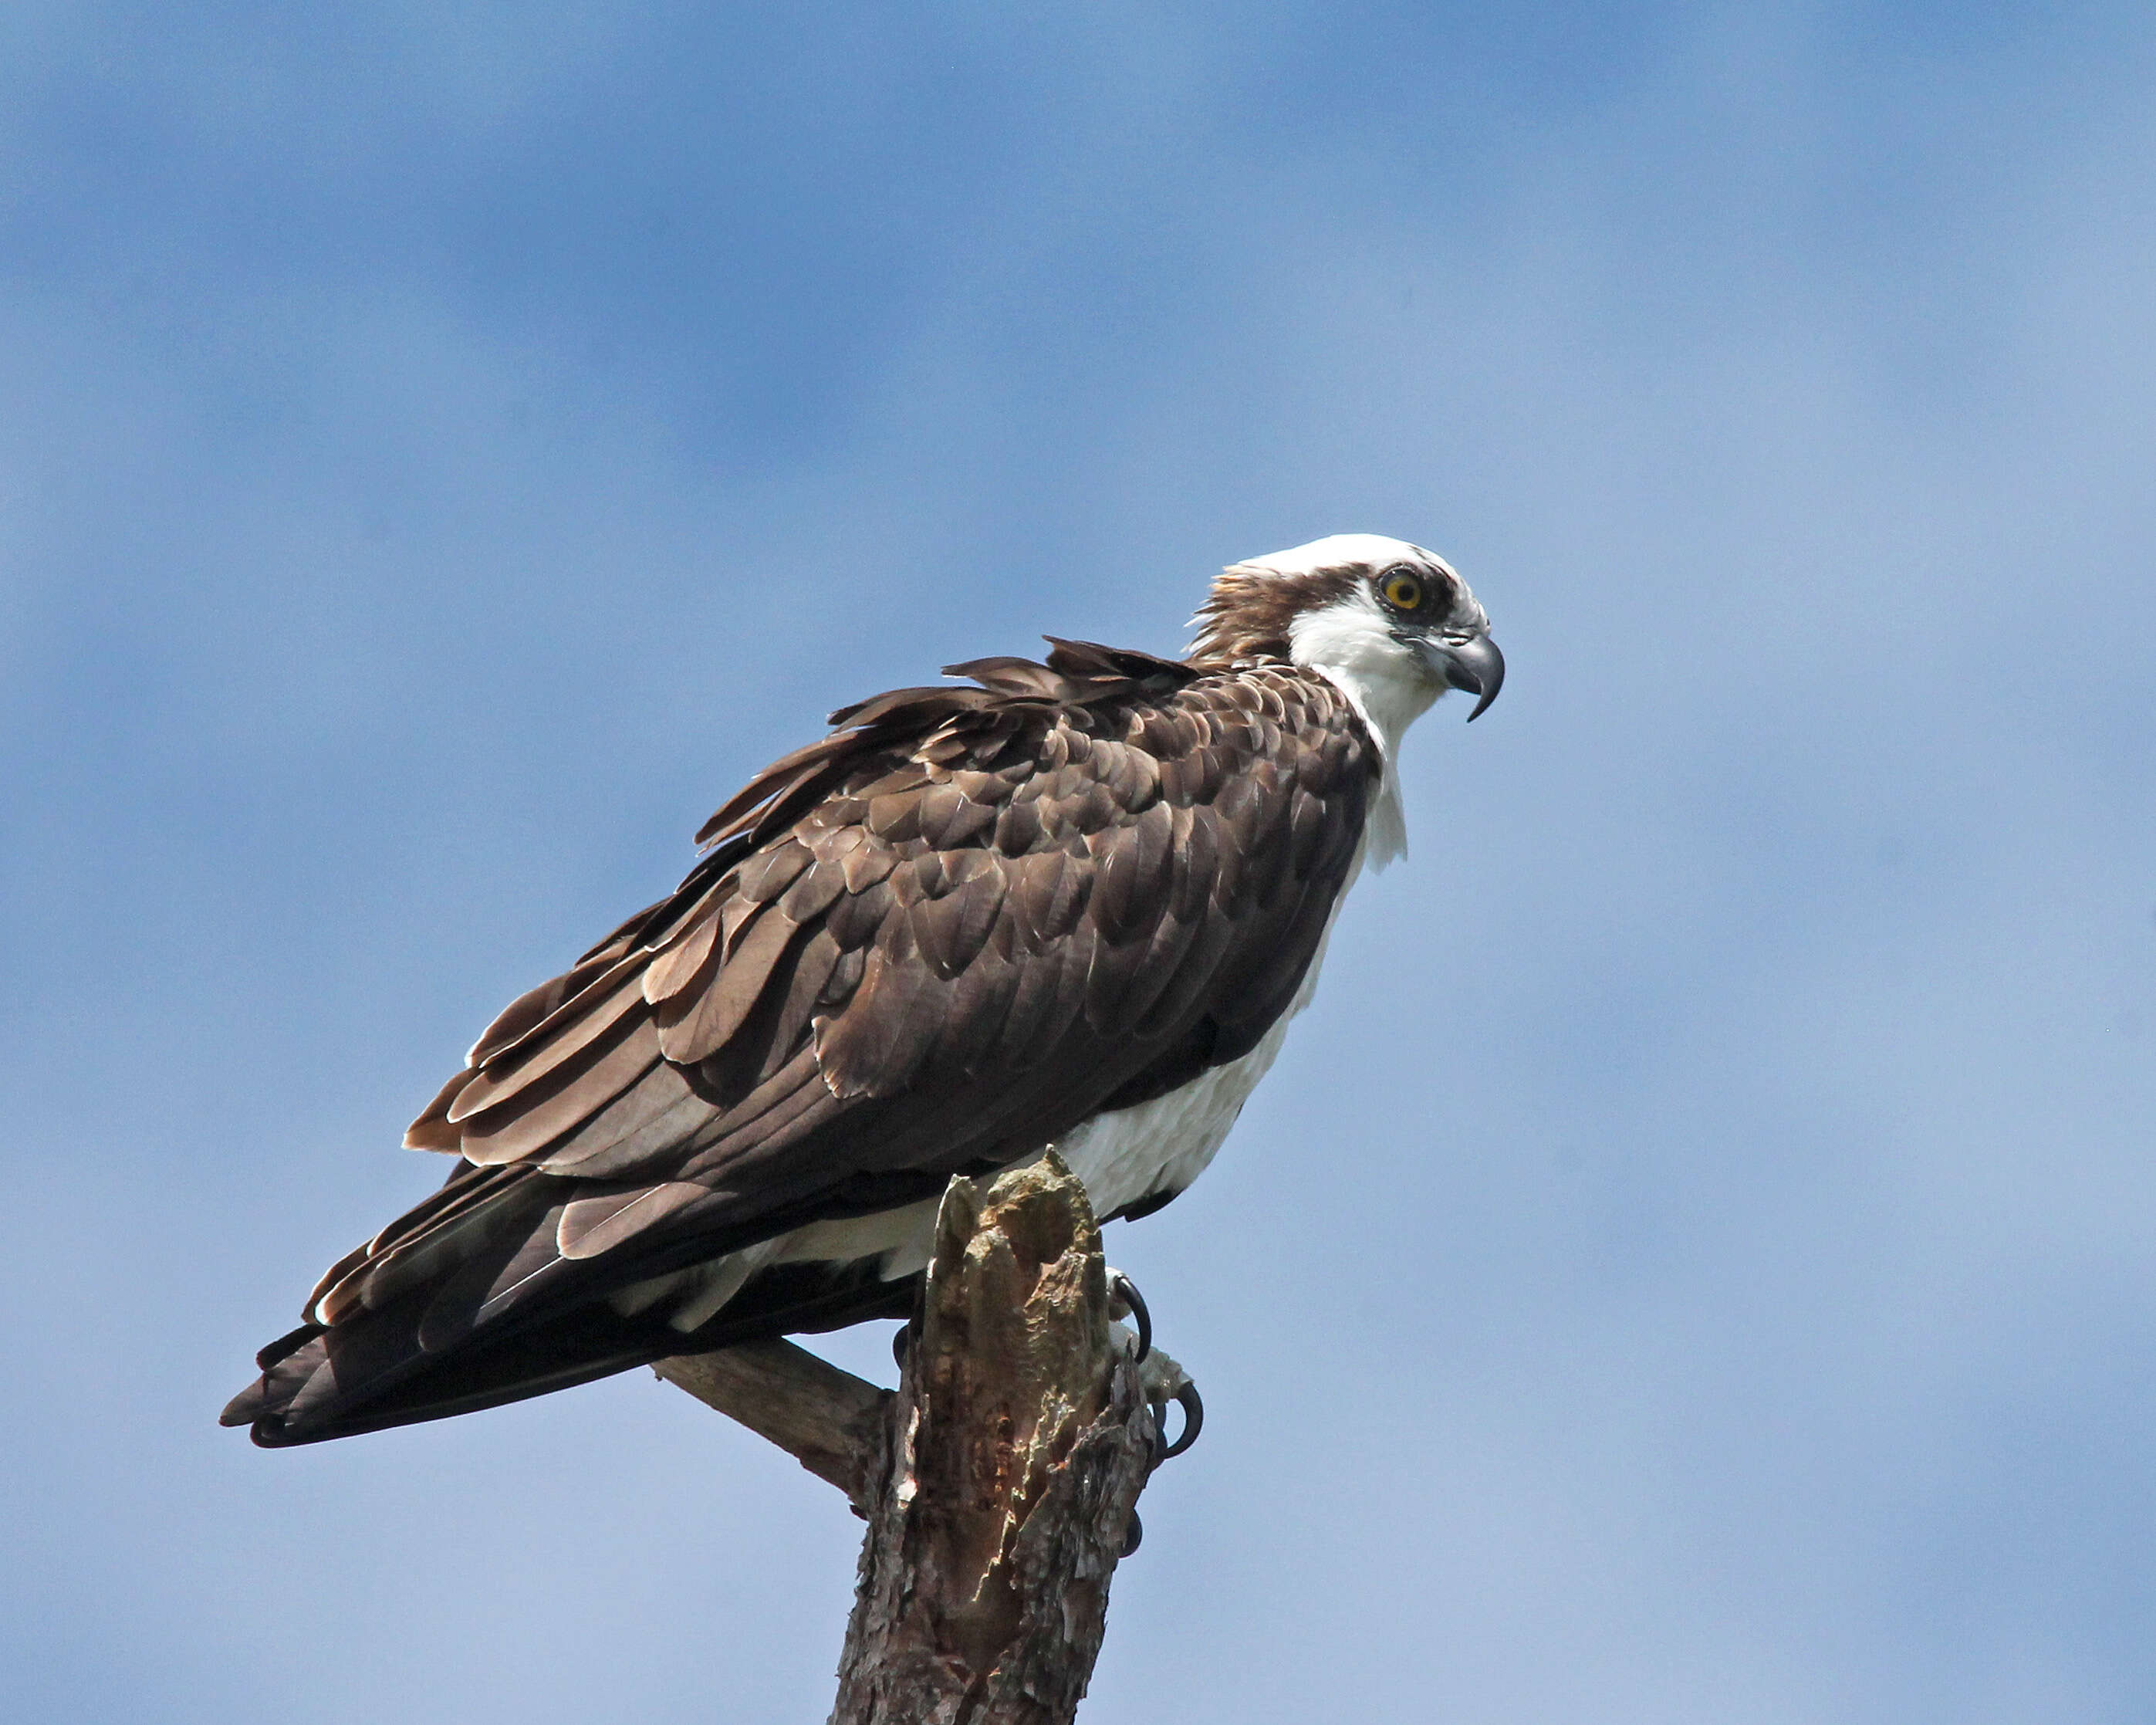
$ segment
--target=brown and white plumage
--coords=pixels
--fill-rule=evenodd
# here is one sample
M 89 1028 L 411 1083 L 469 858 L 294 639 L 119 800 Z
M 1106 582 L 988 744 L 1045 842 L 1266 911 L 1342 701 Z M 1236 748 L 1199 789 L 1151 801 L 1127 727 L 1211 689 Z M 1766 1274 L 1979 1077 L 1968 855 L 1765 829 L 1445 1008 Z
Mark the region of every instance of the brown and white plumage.
M 511 1004 L 408 1133 L 408 1144 L 459 1158 L 444 1187 L 331 1269 L 310 1298 L 303 1326 L 262 1352 L 263 1377 L 224 1413 L 267 1445 L 301 1443 L 492 1405 L 674 1354 L 906 1312 L 936 1199 L 951 1174 L 992 1171 L 1058 1145 L 1086 1179 L 1103 1216 L 1157 1208 L 1195 1177 L 1276 1047 L 1368 842 L 1373 810 L 1397 809 L 1387 761 L 1399 728 L 1449 684 L 1493 692 L 1501 668 L 1479 608 L 1442 562 L 1410 546 L 1356 535 L 1227 571 L 1200 617 L 1205 630 L 1189 660 L 1058 641 L 1045 663 L 996 658 L 950 668 L 970 685 L 900 690 L 834 714 L 832 734 L 764 769 L 697 834 L 708 850 L 674 895 L 634 916 L 563 974 Z

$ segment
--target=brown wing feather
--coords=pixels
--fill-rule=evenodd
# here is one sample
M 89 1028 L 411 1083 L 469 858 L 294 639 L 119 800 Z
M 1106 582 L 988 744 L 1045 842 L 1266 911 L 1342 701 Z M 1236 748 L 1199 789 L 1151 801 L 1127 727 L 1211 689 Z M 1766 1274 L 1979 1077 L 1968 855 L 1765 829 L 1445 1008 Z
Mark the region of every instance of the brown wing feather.
M 687 1002 L 687 1009 L 660 1031 L 657 1045 L 670 1061 L 691 1066 L 714 1057 L 747 1024 L 802 929 L 778 909 L 767 908 L 753 917 L 716 972 L 698 993 L 679 997 Z
M 835 732 L 768 767 L 706 822 L 699 840 L 715 847 L 673 896 L 631 918 L 569 972 L 512 1004 L 412 1131 L 411 1141 L 466 1159 L 450 1185 L 336 1266 L 310 1315 L 337 1324 L 395 1320 L 404 1341 L 288 1338 L 261 1385 L 235 1405 L 280 1442 L 333 1433 L 352 1409 L 417 1373 L 441 1378 L 439 1398 L 400 1390 L 398 1420 L 480 1404 L 454 1368 L 469 1338 L 568 1321 L 613 1289 L 836 1207 L 840 1213 L 935 1190 L 949 1172 L 996 1166 L 1034 1149 L 1106 1105 L 1123 1106 L 1250 1046 L 1293 995 L 1351 861 L 1378 761 L 1357 718 L 1332 686 L 1284 665 L 1202 668 L 1088 644 L 1054 641 L 1046 664 L 990 660 L 960 668 L 981 686 L 897 691 L 834 714 Z M 572 1358 L 530 1369 L 537 1389 L 590 1374 Z M 495 1362 L 485 1397 L 516 1394 L 513 1370 Z

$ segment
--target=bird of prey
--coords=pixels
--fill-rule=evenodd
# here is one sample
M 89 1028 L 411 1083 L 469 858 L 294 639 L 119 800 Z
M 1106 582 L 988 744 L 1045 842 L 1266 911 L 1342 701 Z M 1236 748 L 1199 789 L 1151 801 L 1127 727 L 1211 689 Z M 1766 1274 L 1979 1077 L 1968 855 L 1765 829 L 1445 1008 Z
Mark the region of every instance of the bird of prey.
M 680 886 L 503 1011 L 406 1135 L 408 1145 L 454 1158 L 444 1185 L 330 1268 L 306 1301 L 304 1323 L 257 1356 L 261 1374 L 223 1414 L 268 1447 L 303 1444 L 480 1409 L 681 1354 L 911 1312 L 947 1179 L 1001 1170 L 1055 1148 L 1084 1183 L 1101 1219 L 1142 1216 L 1176 1198 L 1208 1164 L 1312 992 L 1333 916 L 1357 875 L 1404 850 L 1396 752 L 1406 726 L 1450 688 L 1491 702 L 1505 671 L 1482 608 L 1443 558 L 1402 541 L 1357 533 L 1229 566 L 1214 582 L 1183 660 L 1052 638 L 1045 662 L 993 657 L 947 668 L 964 685 L 896 690 L 834 713 L 829 734 L 764 768 L 701 828 L 702 855 Z

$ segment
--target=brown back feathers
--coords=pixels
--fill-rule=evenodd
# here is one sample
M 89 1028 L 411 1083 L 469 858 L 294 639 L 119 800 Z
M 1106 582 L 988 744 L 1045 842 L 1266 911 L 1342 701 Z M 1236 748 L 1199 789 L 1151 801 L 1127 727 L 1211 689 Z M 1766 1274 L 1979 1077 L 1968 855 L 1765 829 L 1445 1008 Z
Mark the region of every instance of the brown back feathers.
M 270 1442 L 335 1434 L 352 1409 L 417 1371 L 459 1408 L 485 1390 L 457 1383 L 458 1350 L 537 1324 L 579 1337 L 580 1361 L 524 1343 L 536 1388 L 616 1368 L 588 1315 L 613 1289 L 828 1214 L 856 1214 L 933 1194 L 948 1176 L 1025 1156 L 1096 1111 L 1154 1096 L 1253 1047 L 1294 996 L 1352 862 L 1379 763 L 1359 721 L 1332 685 L 1281 662 L 1230 669 L 1060 641 L 1044 664 L 998 658 L 952 668 L 972 685 L 896 691 L 838 712 L 831 734 L 766 768 L 699 833 L 709 852 L 673 896 L 632 918 L 562 976 L 514 1002 L 410 1130 L 408 1142 L 463 1158 L 448 1185 L 330 1271 L 280 1366 L 233 1409 Z M 372 1322 L 382 1335 L 339 1368 L 336 1331 Z

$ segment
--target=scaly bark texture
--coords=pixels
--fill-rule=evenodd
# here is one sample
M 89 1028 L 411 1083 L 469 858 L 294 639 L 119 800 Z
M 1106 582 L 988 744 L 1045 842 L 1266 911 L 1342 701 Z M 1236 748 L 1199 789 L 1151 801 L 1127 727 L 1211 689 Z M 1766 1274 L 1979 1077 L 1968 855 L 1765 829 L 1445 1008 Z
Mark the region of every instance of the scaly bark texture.
M 1101 1644 L 1111 1574 L 1136 1530 L 1135 1507 L 1159 1443 L 1157 1412 L 1189 1381 L 1173 1359 L 1157 1348 L 1139 1365 L 1130 1332 L 1114 1325 L 1099 1235 L 1082 1183 L 1053 1155 L 989 1181 L 952 1180 L 940 1209 L 935 1254 L 896 1394 L 848 1373 L 788 1342 L 772 1341 L 660 1362 L 657 1373 L 791 1453 L 809 1471 L 839 1487 L 868 1523 L 832 1725 L 1061 1725 L 1073 1719 Z
M 954 1179 L 943 1199 L 922 1314 L 892 1407 L 886 1471 L 860 1561 L 859 1590 L 847 1635 L 833 1725 L 1050 1725 L 1073 1720 L 1101 1645 L 1111 1574 L 1128 1539 L 1157 1438 L 1143 1378 L 1110 1326 L 1109 1297 L 1097 1230 L 1081 1183 L 1053 1156 L 988 1182 Z

